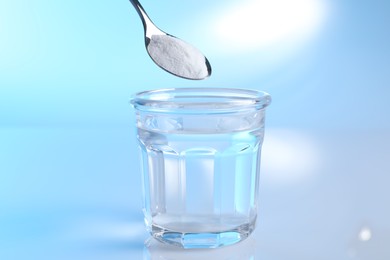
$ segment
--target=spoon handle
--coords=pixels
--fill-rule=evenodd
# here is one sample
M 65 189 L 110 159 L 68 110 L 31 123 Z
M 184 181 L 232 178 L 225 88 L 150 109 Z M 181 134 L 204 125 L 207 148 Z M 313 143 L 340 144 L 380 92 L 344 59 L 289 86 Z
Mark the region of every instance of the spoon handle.
M 144 28 L 145 33 L 146 33 L 148 28 L 151 27 L 156 27 L 149 17 L 148 16 L 141 4 L 140 4 L 138 0 L 129 0 L 132 4 L 136 10 L 140 17 L 142 21 Z

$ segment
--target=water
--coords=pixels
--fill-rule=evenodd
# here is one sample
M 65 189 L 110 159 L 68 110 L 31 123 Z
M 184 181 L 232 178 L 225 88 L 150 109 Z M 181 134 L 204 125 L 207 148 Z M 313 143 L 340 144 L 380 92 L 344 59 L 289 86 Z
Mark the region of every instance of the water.
M 264 130 L 265 108 L 271 103 L 271 98 L 267 93 L 253 90 L 218 88 L 178 88 L 147 91 L 138 93 L 131 101 L 136 111 L 136 120 L 142 157 L 144 188 L 144 211 L 146 224 L 152 236 L 163 242 L 187 248 L 212 248 L 236 243 L 248 237 L 255 227 L 257 212 L 257 203 L 260 161 L 260 153 Z
M 194 133 L 189 130 L 181 133 L 176 131 L 163 133 L 139 128 L 138 133 L 142 155 L 144 190 L 144 204 L 145 221 L 149 230 L 154 237 L 164 242 L 178 245 L 186 248 L 203 247 L 216 247 L 235 243 L 247 237 L 254 230 L 257 213 L 258 174 L 260 165 L 260 153 L 263 136 L 263 128 L 232 132 L 218 132 Z M 174 122 L 176 129 L 181 125 Z

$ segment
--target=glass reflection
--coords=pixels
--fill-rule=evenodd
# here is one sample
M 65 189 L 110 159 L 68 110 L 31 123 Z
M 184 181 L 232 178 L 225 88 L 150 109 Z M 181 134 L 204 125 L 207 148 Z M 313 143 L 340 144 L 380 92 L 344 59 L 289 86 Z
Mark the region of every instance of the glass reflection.
M 273 183 L 292 183 L 301 182 L 311 178 L 313 174 L 321 168 L 321 152 L 316 139 L 309 134 L 295 130 L 281 129 L 272 129 L 272 128 L 267 131 L 263 147 L 262 160 L 262 173 L 273 173 L 263 175 L 263 179 Z
M 253 237 L 249 237 L 249 238 L 237 244 L 230 246 L 214 249 L 185 249 L 179 248 L 161 243 L 154 239 L 150 238 L 145 241 L 144 254 L 144 260 L 184 260 L 182 259 L 191 260 L 207 259 L 220 260 L 254 260 L 256 251 L 256 241 Z

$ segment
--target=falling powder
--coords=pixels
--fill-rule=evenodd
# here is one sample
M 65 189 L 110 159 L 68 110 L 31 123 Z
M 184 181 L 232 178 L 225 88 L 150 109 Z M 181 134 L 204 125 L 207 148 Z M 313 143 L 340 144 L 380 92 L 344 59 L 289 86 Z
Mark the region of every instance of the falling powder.
M 203 54 L 198 50 L 192 46 L 177 38 L 169 35 L 153 35 L 147 47 L 149 54 L 154 61 L 154 62 L 167 71 L 173 74 L 184 78 L 193 79 L 205 79 L 209 74 L 208 68 L 206 62 L 207 62 Z

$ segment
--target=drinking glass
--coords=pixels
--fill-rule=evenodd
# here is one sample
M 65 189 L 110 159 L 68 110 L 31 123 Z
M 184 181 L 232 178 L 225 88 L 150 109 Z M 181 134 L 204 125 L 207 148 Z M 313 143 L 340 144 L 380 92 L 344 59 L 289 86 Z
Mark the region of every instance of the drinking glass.
M 212 88 L 178 88 L 176 89 L 162 89 L 142 92 L 135 94 L 131 101 L 136 113 L 137 136 L 141 153 L 145 222 L 148 230 L 154 238 L 162 242 L 186 248 L 214 248 L 236 243 L 248 237 L 255 228 L 258 206 L 258 191 L 261 150 L 264 134 L 265 109 L 271 102 L 270 95 L 261 91 L 242 89 Z

